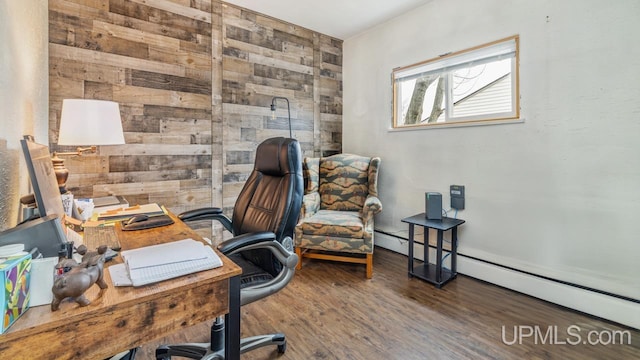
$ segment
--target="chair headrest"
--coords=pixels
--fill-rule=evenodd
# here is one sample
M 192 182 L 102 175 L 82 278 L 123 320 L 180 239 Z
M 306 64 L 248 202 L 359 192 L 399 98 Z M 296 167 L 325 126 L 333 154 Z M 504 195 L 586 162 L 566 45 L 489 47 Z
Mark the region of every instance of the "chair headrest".
M 291 172 L 290 160 L 289 157 L 296 152 L 289 149 L 295 147 L 297 140 L 289 138 L 279 137 L 274 138 L 269 138 L 258 145 L 256 152 L 255 169 L 264 174 L 272 176 L 283 176 Z

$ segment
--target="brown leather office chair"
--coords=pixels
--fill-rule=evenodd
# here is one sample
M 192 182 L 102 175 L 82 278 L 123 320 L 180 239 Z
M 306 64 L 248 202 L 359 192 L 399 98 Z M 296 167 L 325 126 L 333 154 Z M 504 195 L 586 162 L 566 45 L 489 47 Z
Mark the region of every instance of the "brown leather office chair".
M 226 229 L 235 236 L 219 245 L 218 249 L 243 268 L 241 279 L 241 306 L 270 295 L 284 288 L 292 279 L 298 259 L 297 255 L 293 252 L 293 233 L 300 212 L 303 194 L 302 160 L 300 146 L 297 140 L 279 137 L 265 140 L 257 148 L 254 168 L 237 199 L 233 212 L 232 220 L 225 216 L 220 208 L 208 208 L 192 210 L 178 215 L 184 221 L 189 221 L 210 219 L 220 221 Z M 215 336 L 222 335 L 222 318 L 218 318 L 212 328 L 212 338 L 210 343 L 196 344 L 166 345 L 159 347 L 156 351 L 156 359 L 169 359 L 172 355 L 197 359 L 224 359 L 223 341 Z M 242 339 L 240 353 L 269 345 L 277 345 L 278 351 L 283 354 L 286 349 L 286 338 L 282 333 L 258 336 Z

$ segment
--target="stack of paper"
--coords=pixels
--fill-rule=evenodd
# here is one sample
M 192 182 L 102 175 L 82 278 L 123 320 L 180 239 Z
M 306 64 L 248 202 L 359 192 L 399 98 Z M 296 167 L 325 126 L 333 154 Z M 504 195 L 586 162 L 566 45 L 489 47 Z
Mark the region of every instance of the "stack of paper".
M 94 198 L 92 199 L 94 206 L 93 215 L 98 216 L 102 213 L 112 210 L 116 210 L 128 208 L 129 204 L 127 200 L 122 196 L 106 196 L 104 197 Z
M 121 252 L 125 264 L 110 265 L 109 270 L 115 286 L 139 286 L 169 279 L 192 273 L 222 266 L 222 261 L 212 248 L 192 239 L 187 239 L 174 242 L 150 246 Z
M 128 218 L 135 215 L 144 214 L 150 216 L 161 215 L 165 214 L 163 210 L 157 203 L 153 203 L 149 204 L 139 205 L 125 208 L 120 208 L 106 211 L 98 214 L 98 220 L 116 220 L 121 219 Z

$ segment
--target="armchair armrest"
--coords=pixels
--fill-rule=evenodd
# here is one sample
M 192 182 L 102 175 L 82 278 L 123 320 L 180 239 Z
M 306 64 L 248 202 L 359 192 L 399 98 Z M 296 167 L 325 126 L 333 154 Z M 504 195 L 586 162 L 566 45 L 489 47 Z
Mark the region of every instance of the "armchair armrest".
M 304 219 L 313 215 L 319 210 L 320 206 L 320 194 L 317 192 L 312 192 L 304 195 L 303 198 L 302 205 L 300 215 L 300 219 Z
M 232 228 L 232 223 L 230 219 L 225 215 L 223 213 L 221 208 L 213 207 L 205 207 L 207 208 L 202 208 L 186 211 L 178 215 L 178 218 L 185 222 L 203 220 L 216 220 L 220 222 L 229 232 L 233 233 Z
M 245 305 L 274 293 L 282 289 L 290 282 L 293 277 L 298 260 L 298 256 L 290 250 L 285 248 L 281 243 L 275 240 L 275 234 L 268 232 L 259 232 L 255 233 L 248 233 L 237 236 L 224 242 L 217 247 L 219 251 L 228 256 L 243 251 L 258 249 L 265 249 L 270 251 L 283 266 L 279 274 L 269 281 L 261 284 L 253 285 L 242 288 L 241 295 L 241 304 Z M 283 239 L 283 243 L 287 244 L 292 244 L 292 239 L 287 237 Z
M 367 224 L 374 216 L 382 211 L 382 205 L 378 197 L 376 196 L 369 195 L 366 199 L 362 209 L 363 221 Z

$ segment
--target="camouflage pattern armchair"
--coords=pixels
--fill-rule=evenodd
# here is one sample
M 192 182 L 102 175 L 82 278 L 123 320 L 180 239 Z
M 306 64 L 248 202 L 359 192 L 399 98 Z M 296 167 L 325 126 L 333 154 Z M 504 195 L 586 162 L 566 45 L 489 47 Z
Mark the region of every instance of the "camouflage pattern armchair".
M 305 188 L 300 219 L 295 230 L 295 242 L 296 252 L 300 258 L 297 269 L 301 269 L 303 258 L 310 258 L 366 264 L 366 277 L 371 279 L 372 273 L 374 242 L 374 215 L 382 211 L 382 205 L 378 198 L 377 181 L 380 158 L 376 157 L 372 158 L 349 154 L 339 154 L 323 158 L 304 158 L 303 163 L 303 172 L 305 183 Z

